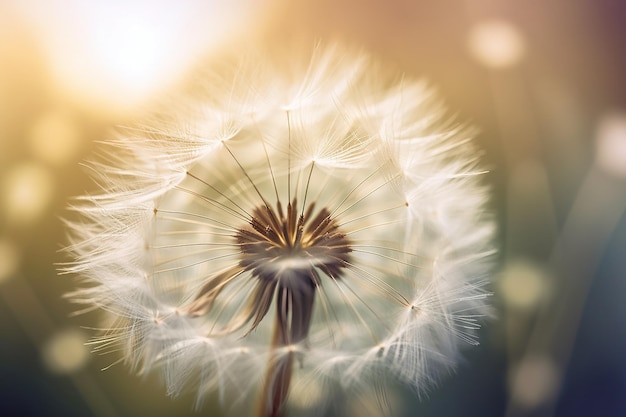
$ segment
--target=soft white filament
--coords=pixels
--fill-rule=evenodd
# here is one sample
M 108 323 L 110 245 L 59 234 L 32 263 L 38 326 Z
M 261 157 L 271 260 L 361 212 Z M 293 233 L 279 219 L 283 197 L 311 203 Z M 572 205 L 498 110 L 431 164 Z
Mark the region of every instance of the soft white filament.
M 479 182 L 476 150 L 469 143 L 471 132 L 451 122 L 433 93 L 424 83 L 386 78 L 362 55 L 335 48 L 317 49 L 306 65 L 287 65 L 248 57 L 204 74 L 205 88 L 177 99 L 149 120 L 121 131 L 119 138 L 110 142 L 101 161 L 91 164 L 103 193 L 83 198 L 76 206 L 82 220 L 71 223 L 74 261 L 66 270 L 82 275 L 86 285 L 71 296 L 79 303 L 109 311 L 117 321 L 95 343 L 102 350 L 122 349 L 125 359 L 140 371 L 159 367 L 164 373 L 168 394 L 177 395 L 185 385 L 197 388 L 200 398 L 209 391 L 243 396 L 259 387 L 267 369 L 269 355 L 296 354 L 293 385 L 332 380 L 347 388 L 357 387 L 383 375 L 395 376 L 421 392 L 457 361 L 459 341 L 476 344 L 477 319 L 483 309 L 493 223 L 484 210 L 486 193 Z M 239 266 L 243 253 L 235 235 L 250 222 L 255 208 L 281 203 L 284 209 L 295 197 L 303 214 L 305 205 L 326 208 L 350 243 L 350 255 L 337 280 L 320 273 L 310 328 L 303 342 L 270 348 L 275 309 L 271 307 L 258 325 L 236 325 L 260 280 Z M 306 267 L 307 254 L 268 260 L 257 269 L 268 274 Z M 221 289 L 204 314 L 190 314 L 188 307 L 214 279 Z M 311 268 L 329 261 L 322 255 L 310 261 Z M 280 279 L 295 279 L 285 272 Z

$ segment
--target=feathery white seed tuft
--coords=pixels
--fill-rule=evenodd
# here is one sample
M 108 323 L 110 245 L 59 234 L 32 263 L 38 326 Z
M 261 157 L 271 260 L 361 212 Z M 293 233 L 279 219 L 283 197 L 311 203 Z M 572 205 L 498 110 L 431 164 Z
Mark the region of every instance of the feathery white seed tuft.
M 424 83 L 383 78 L 363 54 L 351 54 L 337 46 L 316 49 L 307 65 L 286 67 L 250 57 L 207 75 L 206 91 L 180 100 L 145 122 L 122 130 L 119 137 L 104 146 L 103 158 L 91 165 L 103 193 L 81 198 L 75 207 L 82 219 L 70 225 L 72 263 L 64 270 L 81 275 L 86 285 L 71 295 L 76 302 L 107 311 L 117 319 L 94 343 L 99 350 L 121 352 L 135 370 L 162 369 L 169 394 L 178 395 L 185 386 L 196 386 L 199 400 L 210 391 L 241 398 L 262 388 L 260 415 L 281 415 L 291 386 L 333 381 L 348 389 L 360 389 L 381 375 L 396 377 L 422 392 L 454 364 L 460 341 L 473 344 L 484 301 L 494 223 L 484 209 L 487 195 L 480 183 L 476 151 L 470 143 L 471 132 L 451 122 L 433 92 Z M 295 402 L 318 407 L 322 389 L 313 398 Z

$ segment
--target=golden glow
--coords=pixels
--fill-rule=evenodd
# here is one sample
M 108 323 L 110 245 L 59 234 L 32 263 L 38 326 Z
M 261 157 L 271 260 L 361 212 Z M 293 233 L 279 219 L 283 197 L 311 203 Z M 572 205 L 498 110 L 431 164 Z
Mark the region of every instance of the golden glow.
M 518 260 L 508 263 L 503 271 L 499 282 L 500 286 L 500 293 L 508 304 L 513 307 L 524 309 L 532 308 L 538 303 L 546 289 L 546 272 L 536 265 L 527 261 Z
M 42 161 L 57 165 L 61 165 L 70 161 L 76 156 L 81 144 L 81 133 L 75 121 L 67 113 L 58 110 L 54 110 L 46 113 L 36 120 L 32 127 L 28 138 L 31 151 L 35 157 Z
M 523 360 L 512 375 L 511 382 L 513 400 L 522 406 L 529 408 L 533 408 L 540 405 L 550 398 L 558 387 L 559 383 L 558 371 L 555 364 L 549 357 L 536 355 L 530 356 Z
M 468 43 L 469 51 L 474 59 L 484 66 L 495 69 L 511 67 L 515 65 L 522 59 L 525 52 L 525 44 L 523 36 L 517 28 L 509 22 L 501 20 L 489 20 L 475 24 L 471 29 L 469 34 Z
M 610 174 L 620 178 L 626 179 L 626 112 L 605 115 L 601 120 L 599 126 L 596 141 L 596 162 L 601 169 Z
M 245 7 L 249 1 L 241 0 L 230 2 L 187 0 L 176 2 L 142 0 L 131 2 L 104 2 L 75 0 L 38 2 L 26 0 L 17 7 L 32 22 L 38 38 L 42 41 L 58 92 L 74 100 L 97 106 L 100 111 L 128 111 L 161 91 L 176 80 L 196 60 L 218 43 L 224 41 L 228 33 L 234 31 L 235 23 L 241 24 L 245 16 L 251 15 L 253 7 Z
M 20 259 L 20 252 L 16 246 L 10 241 L 5 238 L 0 238 L 0 284 L 9 280 L 16 274 L 19 268 Z
M 49 371 L 56 373 L 71 373 L 83 367 L 87 361 L 88 357 L 89 351 L 85 344 L 87 340 L 83 333 L 76 330 L 66 330 L 56 334 L 43 346 L 42 357 L 44 364 Z
M 8 172 L 3 182 L 3 190 L 2 201 L 7 217 L 9 224 L 28 224 L 38 219 L 45 211 L 49 205 L 52 199 L 54 191 L 54 180 L 50 172 L 41 165 L 33 163 L 22 163 Z

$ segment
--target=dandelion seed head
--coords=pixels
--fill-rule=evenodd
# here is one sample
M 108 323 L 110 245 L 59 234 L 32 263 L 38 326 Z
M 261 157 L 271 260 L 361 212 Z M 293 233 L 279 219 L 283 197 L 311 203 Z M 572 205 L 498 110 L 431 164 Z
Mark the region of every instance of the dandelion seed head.
M 422 393 L 457 361 L 460 342 L 475 344 L 492 248 L 493 222 L 485 212 L 486 193 L 480 182 L 481 170 L 467 130 L 449 121 L 431 89 L 423 83 L 403 79 L 394 83 L 372 67 L 364 54 L 350 52 L 336 46 L 316 48 L 311 58 L 283 63 L 264 56 L 227 61 L 204 75 L 206 87 L 175 101 L 180 107 L 163 110 L 140 124 L 120 129 L 119 137 L 105 145 L 104 157 L 90 165 L 103 192 L 79 200 L 75 207 L 82 219 L 70 224 L 70 252 L 75 259 L 64 270 L 81 275 L 85 285 L 70 295 L 76 302 L 105 310 L 116 319 L 114 326 L 93 342 L 104 351 L 121 351 L 127 362 L 139 372 L 162 369 L 169 395 L 177 395 L 187 386 L 198 391 L 198 406 L 209 391 L 228 403 L 241 402 L 258 390 L 265 415 L 282 409 L 293 387 L 293 397 L 311 382 L 318 388 L 334 383 L 348 390 L 361 388 L 381 375 L 395 377 Z M 293 402 L 298 407 L 319 405 L 323 388 Z

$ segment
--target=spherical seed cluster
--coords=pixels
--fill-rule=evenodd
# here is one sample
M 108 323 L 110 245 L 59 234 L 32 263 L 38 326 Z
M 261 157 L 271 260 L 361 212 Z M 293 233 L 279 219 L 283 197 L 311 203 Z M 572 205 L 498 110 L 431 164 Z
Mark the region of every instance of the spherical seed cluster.
M 86 284 L 71 296 L 75 301 L 106 310 L 117 321 L 96 341 L 103 350 L 121 349 L 126 360 L 138 370 L 162 369 L 171 396 L 186 386 L 196 387 L 200 397 L 211 391 L 245 398 L 252 392 L 260 392 L 263 415 L 279 415 L 294 385 L 334 381 L 345 388 L 358 388 L 391 375 L 421 391 L 456 362 L 460 340 L 474 344 L 478 317 L 483 309 L 493 223 L 483 210 L 487 195 L 478 182 L 477 154 L 470 144 L 470 131 L 451 123 L 430 89 L 422 83 L 383 77 L 362 54 L 349 53 L 336 46 L 316 49 L 308 59 L 285 65 L 265 57 L 234 60 L 204 74 L 205 88 L 180 98 L 145 122 L 122 130 L 119 138 L 105 145 L 104 159 L 91 164 L 103 193 L 83 198 L 76 206 L 80 220 L 70 224 L 72 243 L 69 250 L 75 259 L 66 270 L 80 275 Z

